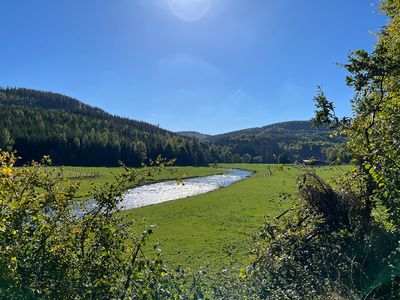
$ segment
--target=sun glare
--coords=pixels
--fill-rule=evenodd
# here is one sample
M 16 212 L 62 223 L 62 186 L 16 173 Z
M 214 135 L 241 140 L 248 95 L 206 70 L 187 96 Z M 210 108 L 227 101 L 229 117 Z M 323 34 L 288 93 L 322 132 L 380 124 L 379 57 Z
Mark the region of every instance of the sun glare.
M 194 22 L 199 20 L 205 16 L 209 10 L 212 4 L 213 0 L 166 0 L 167 3 L 172 12 L 180 19 L 184 21 L 190 22 Z

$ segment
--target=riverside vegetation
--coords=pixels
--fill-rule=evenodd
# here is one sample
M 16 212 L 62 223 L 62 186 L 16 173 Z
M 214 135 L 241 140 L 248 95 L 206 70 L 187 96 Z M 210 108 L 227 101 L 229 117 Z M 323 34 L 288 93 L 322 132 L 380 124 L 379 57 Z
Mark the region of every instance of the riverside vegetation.
M 325 181 L 314 171 L 306 170 L 298 176 L 296 190 L 286 189 L 275 201 L 282 200 L 281 213 L 264 218 L 253 237 L 251 254 L 240 268 L 228 266 L 214 274 L 187 270 L 164 263 L 157 245 L 152 251 L 144 246 L 153 229 L 137 234 L 130 216 L 118 213 L 117 205 L 125 188 L 147 174 L 127 168 L 110 183 L 91 191 L 91 196 L 100 205 L 78 217 L 71 208 L 71 204 L 76 203 L 75 194 L 78 187 L 75 182 L 60 186 L 63 175 L 34 162 L 30 168 L 14 168 L 15 157 L 8 152 L 1 152 L 0 187 L 0 294 L 2 298 L 21 299 L 103 298 L 136 299 L 359 299 L 400 299 L 400 293 L 400 188 L 400 0 L 387 0 L 381 2 L 381 9 L 388 17 L 388 23 L 379 34 L 377 44 L 371 53 L 362 50 L 354 51 L 343 66 L 349 73 L 346 83 L 354 89 L 352 118 L 339 119 L 335 114 L 334 105 L 320 89 L 315 99 L 316 107 L 315 124 L 324 125 L 347 139 L 347 149 L 353 157 L 351 170 L 331 183 Z M 246 197 L 237 202 L 236 213 L 245 206 Z M 186 199 L 162 205 L 187 205 Z M 158 160 L 158 167 L 164 167 L 168 162 Z M 232 186 L 233 191 L 243 185 L 245 181 Z M 202 243 L 196 251 L 208 251 Z M 209 202 L 211 215 L 214 203 Z M 193 230 L 191 226 L 186 226 L 185 231 Z

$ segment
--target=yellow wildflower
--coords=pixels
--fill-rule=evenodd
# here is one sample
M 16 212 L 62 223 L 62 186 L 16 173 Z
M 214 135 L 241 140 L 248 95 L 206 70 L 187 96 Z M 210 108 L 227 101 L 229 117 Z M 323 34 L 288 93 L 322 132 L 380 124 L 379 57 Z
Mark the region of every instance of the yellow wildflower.
M 13 170 L 9 167 L 4 167 L 1 171 L 2 174 L 6 176 L 7 176 L 11 175 L 12 171 Z

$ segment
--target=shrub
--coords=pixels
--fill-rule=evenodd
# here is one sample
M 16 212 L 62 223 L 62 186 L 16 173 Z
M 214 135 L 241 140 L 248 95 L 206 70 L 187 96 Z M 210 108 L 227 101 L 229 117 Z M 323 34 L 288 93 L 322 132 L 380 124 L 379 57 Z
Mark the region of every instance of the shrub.
M 298 193 L 292 207 L 275 218 L 268 217 L 263 223 L 259 232 L 254 238 L 253 261 L 235 277 L 225 276 L 224 282 L 219 282 L 215 290 L 218 298 L 233 299 L 244 297 L 252 299 L 342 299 L 398 299 L 400 295 L 398 275 L 400 270 L 395 262 L 399 260 L 398 235 L 384 227 L 382 222 L 370 221 L 365 212 L 365 206 L 353 192 L 346 190 L 336 191 L 313 173 L 306 173 L 299 178 Z
M 139 299 L 165 299 L 187 294 L 193 296 L 202 292 L 200 288 L 191 288 L 192 280 L 181 270 L 174 272 L 167 270 L 162 262 L 161 251 L 144 256 L 143 247 L 152 230 L 145 231 L 142 235 L 134 235 L 127 228 L 132 225 L 132 221 L 123 219 L 116 214 L 124 191 L 129 183 L 135 183 L 152 174 L 164 166 L 165 162 L 158 160 L 154 167 L 138 171 L 125 168 L 126 172 L 115 177 L 115 181 L 99 189 L 94 189 L 91 195 L 96 204 L 92 205 L 75 199 L 75 194 L 80 184 L 72 182 L 60 183 L 66 181 L 62 169 L 46 168 L 50 161 L 45 157 L 41 163 L 33 162 L 30 167 L 15 168 L 16 157 L 11 153 L 0 151 L 0 298 L 13 299 Z

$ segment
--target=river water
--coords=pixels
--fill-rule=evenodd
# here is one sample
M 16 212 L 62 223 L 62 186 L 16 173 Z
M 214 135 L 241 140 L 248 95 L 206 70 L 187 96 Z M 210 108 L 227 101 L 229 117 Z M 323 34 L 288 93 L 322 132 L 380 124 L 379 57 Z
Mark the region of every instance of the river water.
M 177 184 L 176 181 L 169 181 L 151 184 L 134 188 L 127 191 L 123 198 L 123 200 L 120 204 L 120 208 L 124 210 L 162 203 L 163 202 L 180 199 L 209 192 L 220 188 L 228 186 L 236 182 L 244 179 L 252 174 L 253 172 L 235 169 L 229 169 L 227 174 L 193 178 L 183 180 L 183 184 Z

